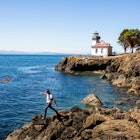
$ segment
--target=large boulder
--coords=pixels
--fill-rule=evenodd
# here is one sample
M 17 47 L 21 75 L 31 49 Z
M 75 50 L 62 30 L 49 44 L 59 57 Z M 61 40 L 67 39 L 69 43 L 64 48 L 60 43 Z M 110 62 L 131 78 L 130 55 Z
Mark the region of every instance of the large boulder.
M 83 99 L 83 103 L 86 105 L 90 106 L 99 107 L 103 105 L 102 101 L 101 101 L 97 95 L 93 94 L 89 94 L 88 96 Z

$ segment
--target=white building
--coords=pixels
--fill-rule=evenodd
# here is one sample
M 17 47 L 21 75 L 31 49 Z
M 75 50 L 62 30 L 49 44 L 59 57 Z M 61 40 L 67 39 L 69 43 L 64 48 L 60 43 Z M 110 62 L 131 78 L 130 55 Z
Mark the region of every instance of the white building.
M 92 41 L 93 39 L 92 44 L 91 48 L 92 46 L 91 55 L 98 56 L 108 56 L 112 55 L 112 46 L 110 44 L 103 41 L 100 41 L 100 37 L 98 32 L 94 32 L 93 34 Z

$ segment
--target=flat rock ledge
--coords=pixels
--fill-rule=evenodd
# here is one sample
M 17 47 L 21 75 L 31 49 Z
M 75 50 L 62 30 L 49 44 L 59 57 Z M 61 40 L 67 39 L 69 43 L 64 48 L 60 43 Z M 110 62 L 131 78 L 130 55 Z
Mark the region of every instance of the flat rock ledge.
M 42 119 L 43 116 L 40 114 L 38 114 L 33 117 L 32 116 L 32 121 L 20 128 L 14 131 L 10 134 L 8 136 L 5 140 L 94 140 L 139 140 L 140 138 L 140 110 L 137 106 L 137 108 L 130 109 L 129 111 L 125 112 L 117 108 L 108 109 L 106 108 L 102 108 L 100 105 L 102 104 L 96 104 L 96 100 L 94 103 L 90 108 L 82 109 L 77 106 L 74 107 L 69 110 L 63 110 L 59 111 L 60 115 L 56 116 L 55 114 L 45 119 Z M 88 95 L 87 99 L 89 102 L 89 97 L 92 95 Z M 94 96 L 92 96 L 93 98 L 94 100 Z
M 92 72 L 99 71 L 103 73 L 102 78 L 106 78 L 110 81 L 111 81 L 113 85 L 115 85 L 119 87 L 124 87 L 128 88 L 128 91 L 132 93 L 139 94 L 140 94 L 140 52 L 132 54 L 125 54 L 117 56 L 104 57 L 90 56 L 70 56 L 62 59 L 62 61 L 58 63 L 55 67 L 55 69 L 61 71 L 65 73 L 75 73 L 88 71 Z

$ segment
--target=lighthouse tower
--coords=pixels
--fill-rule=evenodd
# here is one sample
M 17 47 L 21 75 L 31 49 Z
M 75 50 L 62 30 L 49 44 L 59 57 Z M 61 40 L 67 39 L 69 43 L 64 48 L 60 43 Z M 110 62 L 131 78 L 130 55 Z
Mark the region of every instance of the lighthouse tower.
M 100 42 L 100 37 L 98 32 L 96 30 L 93 34 L 92 39 L 92 46 L 96 45 L 95 44 Z

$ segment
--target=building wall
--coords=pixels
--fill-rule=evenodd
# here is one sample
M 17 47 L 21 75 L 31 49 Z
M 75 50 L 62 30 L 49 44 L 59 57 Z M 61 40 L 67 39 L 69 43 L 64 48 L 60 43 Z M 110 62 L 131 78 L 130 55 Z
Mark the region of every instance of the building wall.
M 111 56 L 112 54 L 112 47 L 108 48 L 108 55 Z
M 91 54 L 91 55 L 100 56 L 108 56 L 109 55 L 108 52 L 108 48 L 98 47 L 96 48 L 95 46 L 93 49 L 92 47 Z
M 93 46 L 97 43 L 96 40 L 93 40 L 92 42 L 92 46 Z

